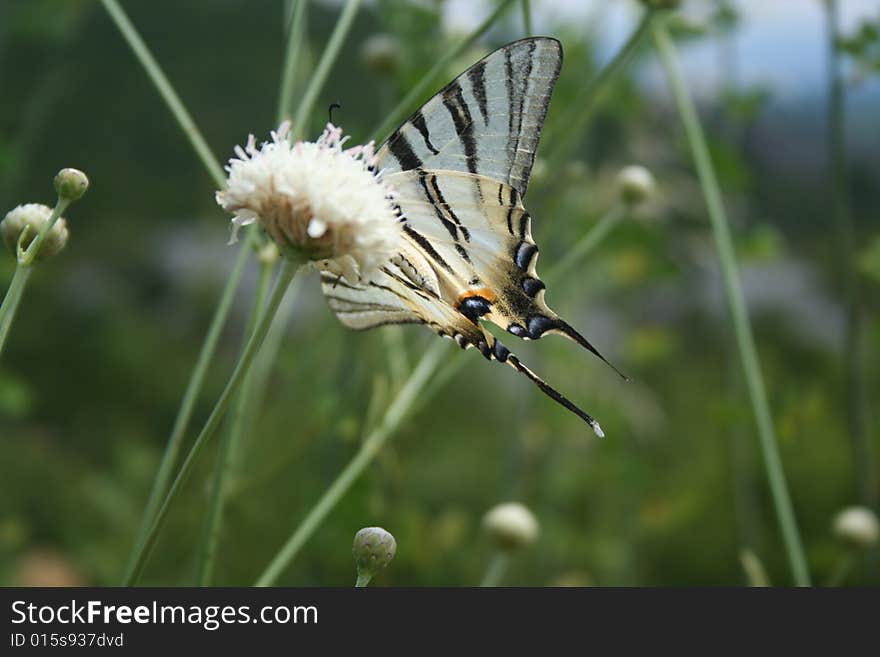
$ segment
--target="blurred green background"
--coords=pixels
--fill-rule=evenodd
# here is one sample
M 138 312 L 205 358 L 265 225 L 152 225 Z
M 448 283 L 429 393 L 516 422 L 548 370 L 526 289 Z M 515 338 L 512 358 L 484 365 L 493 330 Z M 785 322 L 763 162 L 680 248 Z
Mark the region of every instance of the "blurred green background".
M 628 163 L 647 165 L 657 180 L 657 193 L 548 293 L 549 304 L 633 378 L 626 384 L 601 363 L 560 338 L 514 346 L 523 361 L 601 421 L 608 437 L 600 442 L 582 423 L 509 370 L 447 344 L 447 358 L 467 361 L 452 380 L 409 420 L 321 527 L 279 584 L 349 586 L 355 581 L 350 542 L 359 527 L 381 524 L 398 539 L 397 558 L 376 585 L 472 585 L 479 582 L 493 551 L 479 524 L 487 508 L 514 499 L 529 505 L 541 524 L 540 540 L 515 558 L 504 582 L 521 585 L 738 585 L 746 582 L 739 554 L 749 549 L 761 560 L 773 584 L 791 584 L 733 337 L 705 206 L 666 84 L 649 40 L 603 97 L 583 134 L 569 134 L 559 120 L 638 20 L 637 2 L 532 2 L 535 31 L 562 39 L 566 59 L 546 122 L 573 154 L 561 162 L 541 150 L 527 201 L 544 272 L 615 203 L 615 172 Z M 54 203 L 51 177 L 64 165 L 87 171 L 93 187 L 67 214 L 71 235 L 67 249 L 33 275 L 0 365 L 0 584 L 117 584 L 182 393 L 236 250 L 227 246 L 228 218 L 213 201 L 215 187 L 98 1 L 0 0 L 0 210 L 26 202 Z M 876 31 L 843 52 L 848 177 L 836 189 L 829 162 L 827 39 L 823 1 L 717 2 L 687 2 L 675 24 L 690 86 L 698 100 L 727 205 L 786 473 L 815 582 L 828 581 L 848 551 L 830 530 L 834 515 L 846 505 L 877 503 L 878 483 L 858 445 L 877 451 L 876 402 L 880 397 L 880 142 Z M 215 582 L 228 585 L 250 584 L 356 450 L 372 394 L 390 387 L 386 330 L 350 333 L 332 316 L 311 273 L 297 288 L 268 391 L 236 457 Z M 285 39 L 284 2 L 197 0 L 181 4 L 129 0 L 123 4 L 221 160 L 252 131 L 264 139 L 274 124 Z M 312 115 L 309 135 L 318 135 L 331 101 L 343 104 L 333 117 L 359 144 L 439 57 L 491 10 L 489 3 L 382 0 L 364 6 Z M 145 584 L 191 584 L 208 494 L 215 440 L 173 511 L 142 579 Z M 190 440 L 213 406 L 237 357 L 257 280 L 252 263 L 197 407 Z M 340 9 L 334 2 L 311 2 L 297 95 L 327 40 Z M 431 88 L 431 93 L 493 48 L 526 34 L 516 5 Z M 841 0 L 843 34 L 859 36 L 863 21 L 880 21 L 878 3 Z M 847 584 L 880 584 L 877 549 L 858 556 Z M 436 337 L 421 327 L 404 327 L 405 357 L 412 365 Z M 364 45 L 378 33 L 393 37 L 392 60 L 379 67 Z M 835 194 L 850 201 L 855 250 L 833 209 Z M 0 289 L 12 278 L 14 258 L 0 257 Z M 853 435 L 851 415 L 864 410 L 864 441 Z M 860 374 L 853 385 L 845 363 L 854 352 Z M 855 325 L 861 344 L 846 337 Z

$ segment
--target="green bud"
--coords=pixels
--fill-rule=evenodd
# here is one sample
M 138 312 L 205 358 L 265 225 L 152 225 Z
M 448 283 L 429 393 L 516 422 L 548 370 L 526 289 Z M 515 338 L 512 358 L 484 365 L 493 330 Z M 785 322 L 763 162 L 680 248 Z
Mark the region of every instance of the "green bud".
M 655 181 L 653 176 L 647 168 L 637 165 L 631 165 L 622 168 L 618 174 L 617 179 L 621 198 L 627 205 L 636 205 L 648 199 L 655 192 Z
M 89 181 L 86 175 L 82 171 L 72 168 L 67 168 L 60 170 L 54 179 L 54 187 L 59 197 L 70 202 L 78 200 L 85 193 L 89 186 Z
M 40 231 L 46 224 L 53 212 L 50 208 L 42 204 L 31 203 L 20 205 L 10 211 L 0 223 L 0 233 L 5 244 L 12 253 L 17 256 L 18 243 L 21 239 L 21 250 L 26 250 Z M 36 256 L 37 261 L 53 256 L 63 249 L 69 237 L 66 219 L 59 218 L 45 237 Z
M 482 524 L 485 531 L 498 548 L 504 551 L 511 551 L 526 547 L 534 542 L 539 534 L 539 525 L 533 513 L 521 503 L 510 502 L 497 505 L 488 511 L 483 518 Z
M 392 534 L 380 527 L 367 527 L 358 531 L 355 537 L 353 547 L 353 555 L 357 566 L 358 586 L 365 586 L 375 574 L 387 566 L 393 559 L 396 553 L 396 542 Z

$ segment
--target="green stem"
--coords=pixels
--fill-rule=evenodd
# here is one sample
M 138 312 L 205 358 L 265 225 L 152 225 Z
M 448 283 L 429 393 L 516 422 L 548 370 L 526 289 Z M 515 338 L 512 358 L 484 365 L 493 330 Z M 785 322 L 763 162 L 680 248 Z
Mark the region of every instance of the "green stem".
M 605 239 L 626 215 L 626 207 L 617 203 L 605 213 L 577 242 L 550 270 L 544 278 L 548 284 L 568 273 L 572 268 Z
M 4 297 L 0 310 L 0 355 L 2 355 L 3 349 L 17 310 L 19 304 L 23 295 L 26 284 L 32 271 L 32 267 L 19 264 L 16 268 L 12 279 Z
M 531 13 L 530 0 L 521 0 L 522 11 L 523 13 L 524 30 L 527 36 L 531 36 L 533 32 L 532 15 Z
M 33 264 L 46 237 L 62 214 L 70 204 L 70 200 L 59 198 L 50 215 L 26 249 L 22 251 L 22 239 L 26 237 L 25 233 L 30 228 L 24 228 L 25 232 L 20 235 L 16 249 L 17 253 L 17 266 L 0 308 L 0 355 L 1 355 L 18 307 L 24 292 L 25 287 L 30 275 Z
M 480 585 L 482 587 L 498 587 L 507 570 L 509 563 L 509 557 L 506 553 L 498 552 L 490 559 L 486 572 Z
M 853 550 L 846 551 L 837 562 L 826 584 L 827 587 L 838 587 L 843 585 L 846 581 L 851 572 L 856 561 L 856 556 Z
M 495 21 L 514 0 L 501 0 L 495 9 L 474 31 L 455 46 L 447 51 L 396 106 L 389 114 L 385 121 L 372 133 L 370 139 L 375 140 L 386 135 L 396 128 L 412 109 L 415 104 L 440 74 L 444 73 L 449 64 L 458 57 L 480 37 Z
M 332 483 L 257 580 L 254 585 L 264 587 L 273 584 L 328 515 L 379 452 L 409 414 L 423 389 L 435 370 L 446 347 L 445 342 L 437 341 L 426 352 L 386 412 L 381 422 L 364 441 L 360 449 Z
M 249 255 L 258 235 L 256 230 L 248 229 L 246 241 L 242 245 L 213 316 L 185 391 L 159 466 L 129 561 L 127 572 L 132 569 L 137 555 L 141 553 L 148 532 L 153 523 L 161 501 L 165 496 L 181 445 L 193 413 L 194 407 L 202 388 L 207 370 L 212 360 Z M 221 167 L 214 158 L 188 112 L 154 59 L 143 41 L 116 0 L 102 0 L 106 9 L 164 100 L 211 177 L 221 187 L 225 185 L 225 178 Z
M 137 580 L 153 547 L 171 506 L 182 486 L 186 481 L 200 452 L 219 427 L 231 400 L 238 391 L 267 332 L 277 309 L 300 264 L 292 259 L 284 258 L 270 299 L 242 353 L 236 366 L 202 430 L 194 442 L 177 475 L 170 487 L 142 544 L 134 556 L 125 575 L 123 584 L 129 586 Z
M 251 383 L 255 372 L 253 367 L 245 376 L 241 389 L 237 395 L 227 428 L 219 447 L 204 532 L 197 565 L 197 581 L 199 586 L 208 586 L 212 578 L 226 502 L 229 496 L 229 475 L 233 458 L 238 448 L 243 430 L 243 417 Z M 270 287 L 269 285 L 273 268 L 271 263 L 262 262 L 256 296 L 245 335 L 249 337 L 253 334 L 258 319 L 264 313 Z M 241 348 L 246 348 L 247 342 Z
M 215 354 L 218 342 L 230 310 L 251 249 L 249 245 L 256 237 L 256 232 L 249 229 L 246 243 L 241 247 L 206 334 L 197 359 L 189 379 L 170 433 L 148 500 L 126 570 L 130 572 L 134 566 L 134 562 L 142 552 L 147 535 L 155 520 L 156 513 L 167 492 L 185 434 L 188 428 L 209 367 Z
M 845 318 L 844 363 L 847 424 L 859 497 L 865 505 L 874 506 L 877 502 L 877 479 L 874 452 L 868 433 L 868 405 L 865 380 L 863 345 L 863 322 L 860 298 L 855 224 L 851 208 L 845 127 L 846 123 L 845 109 L 846 105 L 845 88 L 837 40 L 839 29 L 839 10 L 837 0 L 826 0 L 826 23 L 829 58 L 828 150 L 831 186 L 832 222 L 839 232 L 844 282 Z
M 358 588 L 366 587 L 372 579 L 372 576 L 368 574 L 364 574 L 358 573 L 356 582 L 355 587 Z
M 329 40 L 307 87 L 297 112 L 292 131 L 292 136 L 297 139 L 302 132 L 318 96 L 323 88 L 330 71 L 338 56 L 342 46 L 349 32 L 360 5 L 360 0 L 347 0 Z
M 757 353 L 739 278 L 738 267 L 729 227 L 719 187 L 701 126 L 678 64 L 675 47 L 662 20 L 653 25 L 653 37 L 678 108 L 704 195 L 720 261 L 728 304 L 746 383 L 758 431 L 767 478 L 795 583 L 800 586 L 809 586 L 810 579 L 800 535 L 789 495 Z
M 189 113 L 172 86 L 117 0 L 101 0 L 106 10 L 129 45 L 169 108 L 203 164 L 219 188 L 225 185 L 225 176 L 222 168 L 218 163 Z
M 544 139 L 546 153 L 550 153 L 550 165 L 564 161 L 573 148 L 579 143 L 577 137 L 587 124 L 597 103 L 608 84 L 630 61 L 649 29 L 655 16 L 655 10 L 648 9 L 643 14 L 636 28 L 621 48 L 590 82 L 582 87 L 575 99 L 569 105 L 570 109 L 561 120 L 554 123 L 556 130 L 549 129 Z M 551 167 L 551 171 L 557 170 Z
M 291 285 L 280 307 L 253 367 L 253 372 L 246 383 L 247 396 L 242 417 L 242 426 L 251 428 L 254 424 L 254 417 L 259 408 L 259 402 L 265 398 L 270 376 L 278 363 L 277 356 L 290 320 L 294 304 L 302 279 L 297 278 Z M 232 456 L 234 461 L 240 460 L 240 452 Z
M 305 34 L 304 28 L 307 0 L 297 0 L 287 35 L 287 42 L 278 101 L 277 116 L 278 123 L 287 119 L 291 119 L 291 105 L 296 71 L 302 44 Z

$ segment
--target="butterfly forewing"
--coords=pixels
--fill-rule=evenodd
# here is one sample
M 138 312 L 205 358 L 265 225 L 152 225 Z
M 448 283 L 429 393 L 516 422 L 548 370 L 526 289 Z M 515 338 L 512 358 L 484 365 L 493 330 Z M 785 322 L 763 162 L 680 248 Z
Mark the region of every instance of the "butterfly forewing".
M 391 135 L 379 153 L 379 167 L 389 173 L 420 168 L 458 171 L 479 174 L 510 185 L 524 197 L 551 94 L 561 67 L 562 50 L 558 40 L 539 37 L 514 42 L 494 52 L 473 66 L 445 87 Z

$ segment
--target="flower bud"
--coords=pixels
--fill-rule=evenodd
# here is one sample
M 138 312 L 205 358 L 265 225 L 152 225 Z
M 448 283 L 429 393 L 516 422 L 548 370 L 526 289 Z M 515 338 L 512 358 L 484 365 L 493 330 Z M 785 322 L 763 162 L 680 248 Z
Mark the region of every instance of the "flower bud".
M 70 202 L 75 201 L 82 197 L 89 186 L 89 181 L 86 175 L 82 171 L 72 168 L 63 168 L 56 176 L 54 180 L 54 187 L 59 197 Z
M 636 205 L 648 199 L 653 193 L 655 189 L 655 184 L 654 177 L 648 169 L 642 166 L 636 165 L 631 165 L 622 168 L 618 173 L 617 180 L 621 197 L 624 203 L 631 205 Z
M 257 258 L 260 264 L 270 266 L 276 263 L 279 259 L 281 254 L 277 246 L 274 242 L 269 241 L 257 251 Z
M 397 68 L 400 57 L 400 44 L 394 36 L 384 33 L 377 33 L 365 40 L 361 48 L 361 55 L 368 69 L 378 74 L 393 74 Z
M 29 203 L 17 206 L 7 214 L 0 224 L 0 233 L 6 246 L 16 256 L 20 238 L 22 250 L 26 250 L 40 231 L 46 224 L 53 212 L 50 208 L 42 204 Z M 51 230 L 47 233 L 36 256 L 37 261 L 53 256 L 64 248 L 69 236 L 65 218 L 58 218 Z
M 521 503 L 510 502 L 497 505 L 486 513 L 482 523 L 484 529 L 499 549 L 506 551 L 511 551 L 526 547 L 537 539 L 539 532 L 539 525 L 533 513 Z
M 358 585 L 366 585 L 375 574 L 387 566 L 393 559 L 396 553 L 396 542 L 392 534 L 380 527 L 367 527 L 358 531 L 355 537 L 353 547 L 353 555 L 357 566 L 358 580 Z
M 856 548 L 868 549 L 877 544 L 880 537 L 880 528 L 877 517 L 870 508 L 859 506 L 853 506 L 844 509 L 838 513 L 833 522 L 833 531 L 838 538 Z

